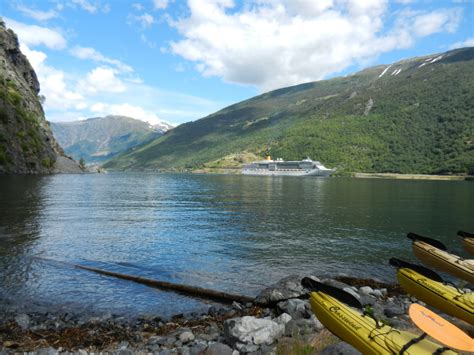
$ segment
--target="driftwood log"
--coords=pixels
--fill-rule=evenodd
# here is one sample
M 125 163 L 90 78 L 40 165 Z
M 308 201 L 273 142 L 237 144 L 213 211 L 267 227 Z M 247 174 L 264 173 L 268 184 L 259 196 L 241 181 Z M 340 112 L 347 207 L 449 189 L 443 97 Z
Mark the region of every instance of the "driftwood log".
M 249 296 L 233 294 L 204 288 L 174 283 L 120 273 L 82 265 L 40 257 L 34 257 L 35 259 L 67 265 L 77 268 L 89 271 L 108 276 L 110 276 L 143 284 L 153 287 L 176 292 L 189 296 L 213 300 L 223 303 L 230 303 L 235 302 L 245 303 L 249 302 L 254 303 L 255 299 Z
M 87 270 L 104 275 L 111 276 L 135 282 L 162 289 L 175 291 L 186 295 L 215 300 L 220 302 L 231 303 L 235 301 L 243 303 L 250 302 L 254 303 L 254 298 L 249 296 L 239 295 L 222 292 L 219 291 L 192 286 L 179 284 L 163 281 L 147 278 L 114 272 L 96 268 L 74 264 L 76 268 Z

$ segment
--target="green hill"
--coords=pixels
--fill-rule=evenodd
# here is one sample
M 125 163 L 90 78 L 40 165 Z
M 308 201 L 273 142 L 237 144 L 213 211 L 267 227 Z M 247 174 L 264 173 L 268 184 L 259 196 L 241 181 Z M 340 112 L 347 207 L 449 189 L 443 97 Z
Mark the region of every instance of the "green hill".
M 119 156 L 106 164 L 105 168 L 130 170 L 191 169 L 222 166 L 242 163 L 246 156 L 263 156 L 267 149 L 273 157 L 287 159 L 300 159 L 307 156 L 320 160 L 327 166 L 336 167 L 341 171 L 415 173 L 465 173 L 474 169 L 474 48 L 465 48 L 444 53 L 401 61 L 393 64 L 373 67 L 349 76 L 314 82 L 276 90 L 233 105 L 199 120 L 181 125 L 151 142 Z
M 83 158 L 87 163 L 96 162 L 103 162 L 113 157 L 122 152 L 133 148 L 138 145 L 146 143 L 162 135 L 168 128 L 164 126 L 160 127 L 154 127 L 148 123 L 130 117 L 110 115 L 105 117 L 90 118 L 85 120 L 69 122 L 50 122 L 51 128 L 55 137 L 66 153 L 70 155 L 77 160 Z

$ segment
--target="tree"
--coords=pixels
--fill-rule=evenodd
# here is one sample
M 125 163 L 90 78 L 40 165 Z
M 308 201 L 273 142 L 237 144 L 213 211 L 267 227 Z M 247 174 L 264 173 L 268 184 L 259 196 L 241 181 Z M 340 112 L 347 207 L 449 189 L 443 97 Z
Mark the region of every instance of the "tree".
M 79 165 L 80 169 L 84 171 L 86 168 L 86 163 L 84 159 L 84 158 L 81 157 L 79 161 Z

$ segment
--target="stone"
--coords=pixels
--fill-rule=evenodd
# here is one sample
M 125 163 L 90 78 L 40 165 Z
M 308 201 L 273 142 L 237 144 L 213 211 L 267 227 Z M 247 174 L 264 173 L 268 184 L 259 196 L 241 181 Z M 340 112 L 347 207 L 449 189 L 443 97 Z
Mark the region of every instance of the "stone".
M 178 340 L 174 342 L 174 347 L 178 348 L 183 346 L 183 342 L 180 340 Z
M 5 341 L 3 344 L 4 347 L 9 348 L 14 348 L 18 347 L 19 344 L 13 341 Z
M 133 351 L 129 349 L 125 348 L 120 349 L 117 353 L 117 355 L 133 355 Z
M 183 342 L 183 343 L 187 343 L 194 340 L 195 338 L 194 334 L 190 331 L 183 331 L 179 336 L 179 340 Z
M 212 307 L 209 307 L 208 311 L 208 315 L 211 316 L 216 316 L 218 313 L 218 311 L 216 307 L 214 306 L 210 306 Z
M 28 329 L 30 325 L 30 318 L 28 315 L 24 314 L 20 314 L 15 317 L 15 322 L 24 330 L 28 330 Z
M 297 337 L 299 334 L 300 336 L 300 330 L 296 321 L 294 320 L 290 320 L 289 322 L 285 324 L 285 336 L 292 337 Z
M 359 294 L 362 296 L 368 296 L 372 294 L 374 290 L 371 287 L 367 286 L 361 286 L 359 290 Z
M 340 342 L 335 344 L 334 344 L 327 347 L 318 353 L 318 354 L 323 355 L 356 355 L 360 354 L 360 352 L 349 344 L 345 342 Z
M 286 324 L 291 320 L 292 320 L 292 318 L 289 314 L 285 313 L 283 313 L 278 317 L 272 320 L 275 322 L 279 324 L 285 325 Z
M 314 313 L 313 313 L 309 319 L 311 325 L 315 330 L 319 331 L 323 329 L 324 327 L 324 326 L 319 320 Z
M 60 353 L 55 349 L 51 347 L 47 347 L 49 348 L 44 348 L 37 350 L 36 354 L 39 355 L 56 355 Z
M 217 342 L 217 343 L 210 344 L 206 350 L 205 349 L 204 355 L 232 355 L 233 351 L 234 350 L 227 345 L 222 343 Z
M 276 355 L 276 348 L 275 346 L 261 345 L 260 349 L 260 353 L 257 354 L 259 355 Z
M 306 293 L 305 289 L 301 285 L 301 281 L 302 277 L 295 275 L 291 275 L 281 280 L 276 284 L 270 287 L 265 289 L 256 297 L 255 302 L 258 304 L 264 305 L 273 303 L 292 298 L 298 297 Z
M 232 307 L 238 310 L 242 310 L 243 308 L 243 306 L 239 303 L 235 301 L 232 303 Z
M 190 348 L 186 346 L 184 346 L 179 349 L 178 350 L 178 354 L 181 355 L 190 355 Z
M 147 344 L 152 345 L 156 344 L 162 346 L 169 346 L 173 345 L 176 340 L 177 339 L 173 336 L 157 336 L 155 337 L 151 337 L 148 342 Z M 154 338 L 152 343 L 150 343 L 150 339 Z
M 381 291 L 376 289 L 370 294 L 373 296 L 379 299 L 383 298 L 383 295 Z
M 227 343 L 231 345 L 237 344 L 237 342 L 245 344 L 268 344 L 266 345 L 272 344 L 275 340 L 283 335 L 285 329 L 284 325 L 279 324 L 269 319 L 263 319 L 250 316 L 245 316 L 245 317 L 226 320 L 224 323 L 224 333 Z
M 219 333 L 202 333 L 204 334 L 200 334 L 196 337 L 199 339 L 201 339 L 208 342 L 215 341 L 218 339 L 219 335 Z
M 151 345 L 147 346 L 147 350 L 150 352 L 156 353 L 160 351 L 161 347 L 159 345 L 155 344 L 153 345 Z M 87 354 L 88 353 L 84 354 L 87 355 Z
M 207 347 L 207 345 L 201 343 L 197 343 L 195 344 L 189 348 L 190 352 L 190 355 L 200 355 L 204 352 Z
M 296 299 L 291 299 L 286 301 L 280 302 L 277 305 L 279 309 L 287 313 L 294 319 L 308 318 L 310 314 L 309 312 L 309 302 L 304 300 Z
M 299 331 L 299 334 L 303 335 L 306 334 L 313 334 L 315 331 L 315 325 L 312 320 L 308 319 L 300 319 L 296 321 Z
M 362 295 L 361 293 L 359 301 L 363 305 L 368 305 L 372 306 L 376 303 L 377 299 L 375 297 L 368 295 Z
M 384 315 L 390 318 L 396 317 L 404 314 L 405 312 L 403 308 L 393 303 L 393 304 L 389 306 L 384 309 Z
M 119 343 L 117 347 L 119 348 L 117 349 L 127 348 L 129 346 L 129 342 L 127 341 L 123 341 Z
M 159 344 L 164 337 L 160 336 L 152 336 L 148 339 L 147 344 L 148 345 L 152 345 Z
M 236 343 L 235 347 L 241 352 L 245 353 L 249 353 L 258 351 L 259 350 L 259 346 L 254 344 L 248 344 L 240 343 Z

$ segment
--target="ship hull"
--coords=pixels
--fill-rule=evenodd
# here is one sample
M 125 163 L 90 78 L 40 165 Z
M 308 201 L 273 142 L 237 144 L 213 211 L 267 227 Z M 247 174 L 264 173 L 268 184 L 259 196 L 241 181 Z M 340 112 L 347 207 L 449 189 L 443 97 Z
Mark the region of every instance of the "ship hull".
M 307 176 L 326 177 L 330 176 L 335 170 L 321 170 L 317 169 L 297 171 L 289 171 L 277 170 L 273 171 L 262 169 L 258 169 L 254 170 L 244 169 L 242 171 L 242 175 L 259 176 Z

